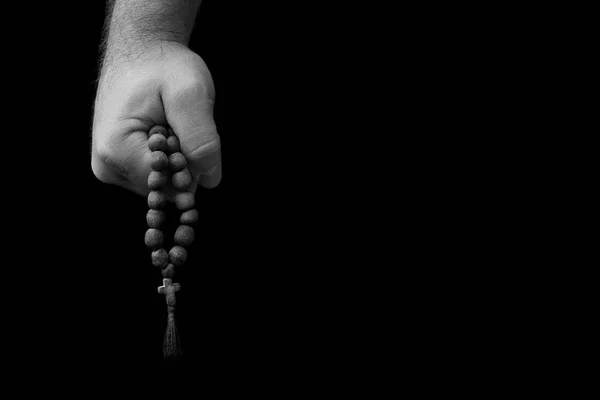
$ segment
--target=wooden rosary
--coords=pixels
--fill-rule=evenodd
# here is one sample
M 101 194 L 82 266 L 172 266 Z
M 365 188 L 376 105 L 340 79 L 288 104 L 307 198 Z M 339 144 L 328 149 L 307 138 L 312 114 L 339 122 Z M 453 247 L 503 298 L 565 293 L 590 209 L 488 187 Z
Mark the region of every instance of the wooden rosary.
M 168 315 L 167 324 L 163 345 L 163 353 L 165 358 L 175 358 L 182 355 L 179 339 L 175 322 L 175 293 L 180 290 L 180 284 L 172 282 L 176 267 L 183 265 L 187 259 L 187 249 L 194 241 L 195 235 L 192 225 L 198 221 L 198 211 L 195 207 L 195 195 L 190 189 L 192 185 L 192 177 L 187 165 L 187 161 L 181 152 L 179 140 L 172 130 L 163 126 L 155 125 L 149 131 L 148 146 L 151 152 L 151 165 L 152 171 L 148 178 L 148 185 L 149 193 L 147 198 L 149 209 L 146 217 L 148 228 L 145 235 L 145 242 L 147 247 L 152 250 L 151 255 L 152 264 L 160 269 L 163 277 L 163 285 L 158 288 L 158 292 L 165 295 L 166 299 Z M 174 235 L 174 246 L 168 251 L 163 247 L 164 235 L 161 229 L 165 223 L 166 219 L 165 208 L 167 204 L 167 196 L 164 190 L 168 186 L 169 179 L 176 190 L 175 199 L 176 208 L 181 212 L 180 223 Z

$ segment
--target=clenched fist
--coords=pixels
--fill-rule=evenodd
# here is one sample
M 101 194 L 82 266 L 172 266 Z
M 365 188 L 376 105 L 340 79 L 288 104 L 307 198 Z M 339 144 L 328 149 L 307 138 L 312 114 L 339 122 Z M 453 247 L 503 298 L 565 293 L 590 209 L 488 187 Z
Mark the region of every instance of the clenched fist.
M 179 140 L 182 152 L 186 159 L 194 181 L 192 192 L 196 190 L 198 184 L 206 188 L 212 188 L 218 185 L 221 179 L 221 154 L 220 141 L 213 115 L 213 107 L 215 99 L 215 89 L 209 70 L 201 57 L 179 42 L 159 41 L 153 44 L 146 44 L 143 49 L 123 57 L 106 62 L 99 81 L 95 103 L 92 133 L 92 169 L 96 177 L 103 182 L 118 185 L 142 195 L 148 195 L 147 181 L 150 173 L 151 152 L 148 148 L 148 132 L 153 125 L 161 125 L 170 127 Z

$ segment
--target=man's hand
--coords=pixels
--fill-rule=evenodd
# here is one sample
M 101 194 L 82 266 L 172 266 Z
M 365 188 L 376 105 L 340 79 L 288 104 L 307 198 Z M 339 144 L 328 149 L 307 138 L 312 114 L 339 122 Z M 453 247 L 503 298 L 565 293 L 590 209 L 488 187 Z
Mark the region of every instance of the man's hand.
M 221 178 L 221 158 L 220 141 L 213 115 L 215 88 L 209 71 L 203 60 L 186 46 L 193 19 L 200 3 L 172 0 L 167 1 L 153 0 L 144 3 L 136 0 L 126 2 L 117 0 L 111 22 L 106 54 L 96 96 L 92 132 L 92 169 L 96 177 L 105 183 L 116 184 L 143 195 L 148 194 L 147 179 L 150 173 L 150 151 L 147 145 L 149 129 L 155 125 L 169 126 L 180 141 L 181 151 L 187 160 L 189 169 L 195 181 L 203 187 L 210 188 L 217 186 Z M 196 190 L 196 182 L 191 190 Z

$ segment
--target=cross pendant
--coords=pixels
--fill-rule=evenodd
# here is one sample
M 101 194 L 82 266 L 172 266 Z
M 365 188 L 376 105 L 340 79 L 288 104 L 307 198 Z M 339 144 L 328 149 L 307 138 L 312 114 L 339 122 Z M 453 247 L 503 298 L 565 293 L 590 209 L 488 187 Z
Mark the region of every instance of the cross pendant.
M 158 287 L 158 293 L 165 295 L 167 304 L 169 306 L 175 306 L 176 301 L 175 296 L 175 292 L 180 290 L 180 283 L 175 283 L 173 284 L 171 278 L 163 278 L 163 286 Z

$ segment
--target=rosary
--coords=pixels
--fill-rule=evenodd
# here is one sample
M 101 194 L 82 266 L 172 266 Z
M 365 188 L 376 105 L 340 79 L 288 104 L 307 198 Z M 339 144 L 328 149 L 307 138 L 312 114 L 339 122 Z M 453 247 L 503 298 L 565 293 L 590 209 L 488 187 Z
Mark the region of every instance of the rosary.
M 175 306 L 176 302 L 175 293 L 180 290 L 180 284 L 172 282 L 176 267 L 183 265 L 187 259 L 187 248 L 191 245 L 195 237 L 194 230 L 191 226 L 198 221 L 198 211 L 195 207 L 195 196 L 190 190 L 192 183 L 192 177 L 187 166 L 187 161 L 181 152 L 179 140 L 172 130 L 160 125 L 155 125 L 149 131 L 148 147 L 151 152 L 151 164 L 152 171 L 148 178 L 148 185 L 149 193 L 147 199 L 149 210 L 146 217 L 148 228 L 145 235 L 145 244 L 151 251 L 151 261 L 154 266 L 161 269 L 164 284 L 158 288 L 158 293 L 165 295 L 168 315 L 167 324 L 163 345 L 163 353 L 165 358 L 171 359 L 182 355 L 179 339 L 175 322 Z M 168 251 L 163 247 L 164 235 L 160 228 L 164 225 L 166 219 L 165 208 L 168 200 L 164 191 L 170 179 L 176 191 L 175 198 L 175 206 L 181 212 L 180 223 L 174 235 L 174 246 Z

